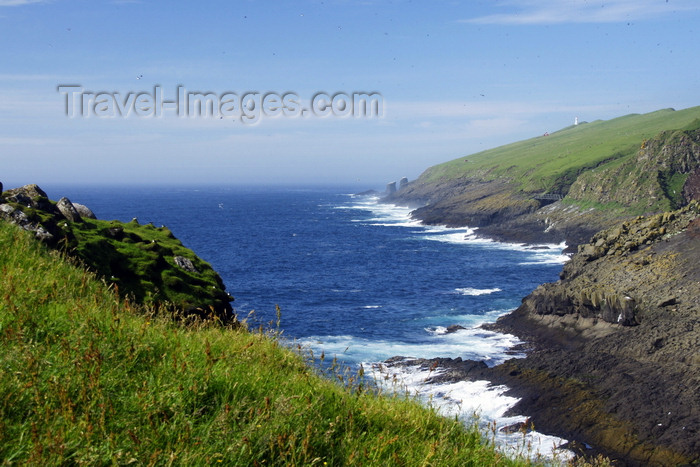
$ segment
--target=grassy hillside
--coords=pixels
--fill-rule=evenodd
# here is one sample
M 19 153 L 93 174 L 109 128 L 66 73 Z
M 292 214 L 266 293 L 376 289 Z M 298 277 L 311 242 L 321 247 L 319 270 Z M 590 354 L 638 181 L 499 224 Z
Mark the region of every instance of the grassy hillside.
M 316 375 L 301 356 L 280 346 L 275 339 L 243 329 L 204 325 L 196 329 L 181 326 L 124 301 L 91 274 L 72 265 L 16 227 L 0 222 L 0 426 L 0 457 L 5 465 L 120 464 L 169 465 L 524 465 L 499 455 L 473 430 L 466 429 L 456 420 L 446 419 L 412 401 L 398 397 L 379 397 L 356 384 L 344 387 Z
M 628 158 L 636 153 L 644 140 L 652 137 L 665 130 L 686 128 L 700 118 L 700 106 L 677 111 L 666 109 L 646 114 L 633 114 L 606 121 L 600 120 L 568 127 L 547 136 L 540 136 L 481 152 L 432 167 L 421 176 L 419 182 L 428 183 L 465 177 L 474 177 L 484 180 L 505 179 L 514 182 L 524 192 L 565 192 L 581 171 L 598 166 L 602 162 Z

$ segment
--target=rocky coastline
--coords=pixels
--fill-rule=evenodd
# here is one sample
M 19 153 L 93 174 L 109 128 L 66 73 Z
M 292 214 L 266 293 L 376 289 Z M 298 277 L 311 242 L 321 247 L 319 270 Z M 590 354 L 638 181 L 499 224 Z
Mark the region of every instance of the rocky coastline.
M 577 167 L 575 171 L 548 172 L 549 185 L 537 193 L 529 176 L 546 163 L 534 150 L 526 156 L 505 163 L 509 148 L 541 148 L 566 160 L 565 150 L 547 146 L 551 141 L 530 140 L 494 152 L 494 161 L 460 159 L 427 169 L 416 181 L 388 186 L 382 201 L 413 208 L 412 216 L 426 224 L 476 228 L 478 235 L 501 241 L 534 244 L 566 242 L 571 257 L 556 283 L 543 284 L 526 297 L 518 308 L 487 328 L 515 335 L 525 342 L 526 358 L 514 358 L 491 369 L 481 362 L 447 358 L 407 363 L 440 369 L 431 382 L 486 380 L 507 386 L 520 401 L 511 412 L 527 415 L 538 431 L 569 439 L 582 456 L 604 454 L 620 465 L 639 466 L 700 465 L 700 263 L 700 119 L 681 129 L 664 130 L 623 153 L 602 154 L 593 165 Z M 588 149 L 571 145 L 567 151 L 586 157 Z M 558 136 L 567 145 L 566 135 L 578 130 L 569 130 Z M 386 363 L 390 365 L 408 364 L 399 358 Z
M 700 293 L 700 202 L 693 200 L 679 210 L 648 216 L 638 216 L 597 233 L 576 248 L 576 253 L 564 267 L 557 282 L 542 285 L 522 300 L 521 306 L 486 328 L 516 335 L 525 342 L 526 358 L 513 358 L 491 369 L 482 362 L 445 358 L 423 361 L 391 360 L 388 365 L 422 365 L 440 370 L 430 383 L 452 382 L 462 380 L 484 380 L 511 388 L 510 394 L 521 399 L 510 413 L 527 415 L 538 431 L 569 439 L 571 449 L 583 456 L 605 455 L 621 466 L 674 465 L 694 465 L 700 462 Z M 516 238 L 530 238 L 534 231 Z

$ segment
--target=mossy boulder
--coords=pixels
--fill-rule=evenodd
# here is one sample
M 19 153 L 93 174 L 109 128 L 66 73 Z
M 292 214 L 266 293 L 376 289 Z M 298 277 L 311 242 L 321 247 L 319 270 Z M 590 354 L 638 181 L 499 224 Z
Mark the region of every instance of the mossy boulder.
M 133 300 L 162 310 L 169 309 L 189 317 L 213 318 L 225 323 L 235 323 L 235 315 L 230 304 L 232 298 L 226 291 L 222 280 L 213 268 L 185 246 L 165 227 L 157 228 L 150 224 L 141 226 L 136 219 L 127 223 L 94 219 L 81 215 L 68 198 L 61 198 L 58 203 L 51 201 L 43 190 L 34 184 L 4 192 L 3 202 L 0 206 L 0 218 L 19 225 L 33 232 L 50 247 L 60 249 L 70 256 L 74 257 L 114 286 L 120 294 Z

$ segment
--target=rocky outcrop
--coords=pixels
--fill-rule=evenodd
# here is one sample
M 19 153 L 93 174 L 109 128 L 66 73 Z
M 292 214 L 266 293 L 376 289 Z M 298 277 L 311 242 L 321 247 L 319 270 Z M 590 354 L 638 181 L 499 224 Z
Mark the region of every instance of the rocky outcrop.
M 17 225 L 26 230 L 33 232 L 37 238 L 53 248 L 57 248 L 77 259 L 112 285 L 124 296 L 158 310 L 168 310 L 185 319 L 196 317 L 207 319 L 213 318 L 226 324 L 236 324 L 236 318 L 230 303 L 233 299 L 226 291 L 222 280 L 212 267 L 182 245 L 167 228 L 139 224 L 137 220 L 127 223 L 97 220 L 91 210 L 81 205 L 75 205 L 65 197 L 56 202 L 51 201 L 43 190 L 36 185 L 29 185 L 3 192 L 0 201 L 0 219 Z
M 700 204 L 693 200 L 688 206 L 676 211 L 648 217 L 639 217 L 597 234 L 565 265 L 560 281 L 538 287 L 514 312 L 500 319 L 494 328 L 520 336 L 529 343 L 531 350 L 525 359 L 508 361 L 496 370 L 501 376 L 492 379 L 518 389 L 522 398 L 514 410 L 531 416 L 536 427 L 592 445 L 628 465 L 675 465 L 700 461 L 700 353 L 700 267 L 696 261 L 700 252 Z
M 642 466 L 695 465 L 700 462 L 700 273 L 700 203 L 692 200 L 685 208 L 652 216 L 640 216 L 598 233 L 585 243 L 564 267 L 559 281 L 541 286 L 524 298 L 520 307 L 486 328 L 516 335 L 525 342 L 517 350 L 526 352 L 526 358 L 514 358 L 490 369 L 484 362 L 449 358 L 422 360 L 390 359 L 386 365 L 417 365 L 425 369 L 436 370 L 427 382 L 437 384 L 468 380 L 488 380 L 494 385 L 507 385 L 510 389 L 509 394 L 520 399 L 507 415 L 526 414 L 538 431 L 563 437 L 571 441 L 569 448 L 584 456 L 606 455 L 615 460 L 615 465 Z
M 385 194 L 389 197 L 395 194 L 397 190 L 396 187 L 396 182 L 391 182 L 387 184 Z
M 54 206 L 50 202 L 45 192 L 35 184 L 31 184 L 17 188 L 8 190 L 3 193 L 3 197 L 6 202 L 15 203 L 28 208 L 36 209 L 48 212 L 52 212 L 55 210 Z
M 698 198 L 696 177 L 700 162 L 700 130 L 677 130 L 663 132 L 652 139 L 643 141 L 640 148 L 634 156 L 619 164 L 607 164 L 595 169 L 581 174 L 571 186 L 567 196 L 571 200 L 603 205 L 612 203 L 639 212 L 656 212 L 676 209 Z
M 78 222 L 82 220 L 82 217 L 72 203 L 67 198 L 63 197 L 56 203 L 56 207 L 63 217 L 72 222 Z

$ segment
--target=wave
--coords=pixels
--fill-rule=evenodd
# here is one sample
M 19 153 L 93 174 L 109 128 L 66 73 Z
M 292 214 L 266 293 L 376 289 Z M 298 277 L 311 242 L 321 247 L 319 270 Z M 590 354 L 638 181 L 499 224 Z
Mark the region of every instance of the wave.
M 499 288 L 483 289 L 479 289 L 467 287 L 468 288 L 457 288 L 454 290 L 462 295 L 473 296 L 477 296 L 489 294 L 502 291 L 503 290 Z
M 463 227 L 459 228 L 424 225 L 419 220 L 412 218 L 410 208 L 381 203 L 378 197 L 366 198 L 351 197 L 351 203 L 335 206 L 335 209 L 351 209 L 369 211 L 373 217 L 361 219 L 353 219 L 352 222 L 360 222 L 368 225 L 410 227 L 420 229 L 413 232 L 425 240 L 436 241 L 455 244 L 477 245 L 482 247 L 531 253 L 532 254 L 518 265 L 547 264 L 565 264 L 571 257 L 562 253 L 567 246 L 565 242 L 557 244 L 532 244 L 501 242 L 478 235 L 478 228 Z
M 554 459 L 565 461 L 573 458 L 573 452 L 559 448 L 568 440 L 532 431 L 525 434 L 520 432 L 506 433 L 500 430 L 516 423 L 526 423 L 526 416 L 505 416 L 506 412 L 520 400 L 505 393 L 510 389 L 505 386 L 491 386 L 488 381 L 460 381 L 452 383 L 434 384 L 426 381 L 440 374 L 440 370 L 430 370 L 415 366 L 388 366 L 381 364 L 366 364 L 365 374 L 371 377 L 386 390 L 402 393 L 414 394 L 423 402 L 430 405 L 443 415 L 449 417 L 457 417 L 466 424 L 472 424 L 476 419 L 485 436 L 494 440 L 499 449 L 511 456 L 524 456 L 533 460 Z
M 324 353 L 348 364 L 358 364 L 362 362 L 380 362 L 392 357 L 399 356 L 414 358 L 460 357 L 466 359 L 482 360 L 491 367 L 501 363 L 507 359 L 524 355 L 513 354 L 510 350 L 521 342 L 516 336 L 485 330 L 475 326 L 448 333 L 445 327 L 424 328 L 425 334 L 416 338 L 400 340 L 376 339 L 347 335 L 310 336 L 296 340 L 296 343 L 316 354 Z

